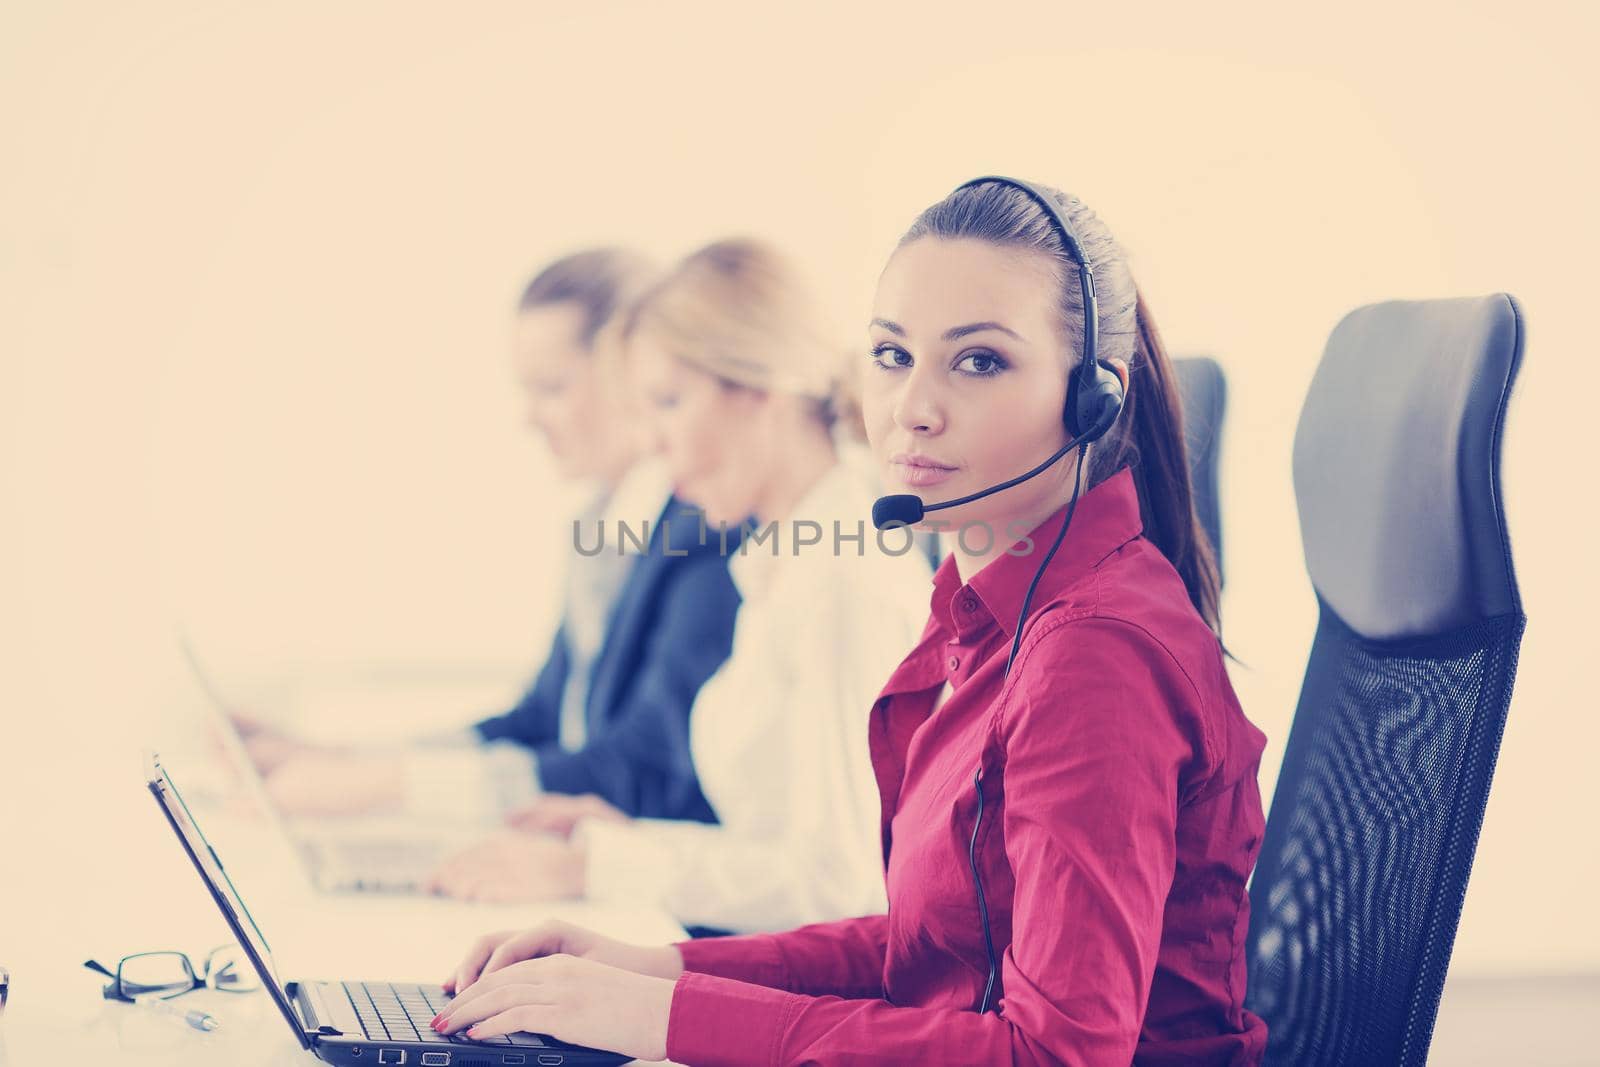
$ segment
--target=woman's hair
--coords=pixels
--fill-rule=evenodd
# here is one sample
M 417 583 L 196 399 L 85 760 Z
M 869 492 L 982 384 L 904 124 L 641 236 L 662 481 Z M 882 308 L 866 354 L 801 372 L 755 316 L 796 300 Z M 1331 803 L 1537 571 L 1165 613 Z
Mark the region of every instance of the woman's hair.
M 647 286 L 654 274 L 651 264 L 642 256 L 621 248 L 597 248 L 574 253 L 556 260 L 542 269 L 524 288 L 517 306 L 519 312 L 555 305 L 577 306 L 583 317 L 578 338 L 587 350 L 594 351 L 601 333 Z
M 857 439 L 864 437 L 860 411 L 846 377 L 846 351 L 829 337 L 818 305 L 794 265 L 776 248 L 751 238 L 718 240 L 691 253 L 644 293 L 629 311 L 621 328 L 624 337 L 647 333 L 674 356 L 730 385 L 797 396 L 813 401 L 815 416 L 824 426 L 844 431 Z
M 1220 582 L 1214 551 L 1194 507 L 1180 399 L 1172 364 L 1128 266 L 1127 256 L 1100 218 L 1080 200 L 1048 187 L 1035 186 L 1056 203 L 1079 238 L 1094 267 L 1099 319 L 1099 360 L 1122 359 L 1129 365 L 1128 389 L 1121 415 L 1108 433 L 1088 448 L 1087 487 L 1092 488 L 1125 466 L 1131 466 L 1146 536 L 1159 548 L 1181 576 L 1195 609 L 1220 639 Z M 901 246 L 926 236 L 975 239 L 1042 252 L 1057 262 L 1059 310 L 1073 357 L 1069 372 L 1076 373 L 1083 349 L 1085 311 L 1076 264 L 1041 207 L 1021 190 L 997 182 L 962 188 L 922 212 L 901 240 Z

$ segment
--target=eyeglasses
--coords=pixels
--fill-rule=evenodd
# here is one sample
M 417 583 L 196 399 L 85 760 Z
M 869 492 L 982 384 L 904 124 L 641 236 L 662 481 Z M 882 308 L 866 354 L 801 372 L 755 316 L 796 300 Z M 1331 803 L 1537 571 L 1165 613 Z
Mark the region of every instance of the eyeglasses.
M 207 954 L 198 974 L 187 954 L 175 951 L 148 952 L 121 957 L 114 970 L 94 960 L 85 961 L 84 966 L 113 980 L 103 988 L 103 996 L 109 999 L 135 1001 L 142 998 L 169 999 L 207 987 L 223 992 L 238 993 L 250 992 L 260 988 L 260 980 L 237 944 L 226 944 L 213 949 Z

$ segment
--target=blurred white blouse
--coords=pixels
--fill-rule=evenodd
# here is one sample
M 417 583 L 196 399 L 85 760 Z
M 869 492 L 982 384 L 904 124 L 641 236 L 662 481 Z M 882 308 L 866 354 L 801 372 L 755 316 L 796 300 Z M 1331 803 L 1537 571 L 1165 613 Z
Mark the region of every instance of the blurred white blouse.
M 586 845 L 589 897 L 654 900 L 682 922 L 748 933 L 885 911 L 878 790 L 867 751 L 869 709 L 893 671 L 918 640 L 930 611 L 931 573 L 927 558 L 903 530 L 886 532 L 881 543 L 869 517 L 877 491 L 861 457 L 848 452 L 776 527 L 777 534 L 730 551 L 730 572 L 741 597 L 729 660 L 701 689 L 691 713 L 691 749 L 701 788 L 721 825 L 655 819 L 583 820 L 574 835 Z

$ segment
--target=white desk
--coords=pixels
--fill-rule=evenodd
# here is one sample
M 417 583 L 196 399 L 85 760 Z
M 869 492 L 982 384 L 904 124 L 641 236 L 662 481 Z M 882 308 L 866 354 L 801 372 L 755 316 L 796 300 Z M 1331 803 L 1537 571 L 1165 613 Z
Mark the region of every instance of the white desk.
M 185 951 L 197 961 L 211 946 L 232 940 L 225 923 L 140 780 L 137 755 L 122 748 L 97 753 L 91 745 L 76 755 L 73 769 L 12 767 L 4 784 L 11 806 L 0 840 L 0 962 L 12 971 L 10 1004 L 0 1022 L 0 1065 L 100 1064 L 300 1066 L 319 1062 L 301 1048 L 265 993 L 227 994 L 202 989 L 173 1003 L 211 1011 L 223 1024 L 215 1033 L 201 1033 L 177 1021 L 100 997 L 104 979 L 81 966 L 90 957 L 111 965 L 121 955 L 168 948 Z M 212 809 L 195 813 L 273 948 L 284 980 L 324 978 L 439 982 L 475 937 L 491 930 L 528 925 L 545 916 L 565 918 L 627 940 L 660 944 L 683 938 L 684 930 L 658 909 L 577 904 L 530 907 L 470 905 L 441 900 L 316 894 L 284 856 L 264 822 Z M 168 767 L 183 789 L 182 763 Z

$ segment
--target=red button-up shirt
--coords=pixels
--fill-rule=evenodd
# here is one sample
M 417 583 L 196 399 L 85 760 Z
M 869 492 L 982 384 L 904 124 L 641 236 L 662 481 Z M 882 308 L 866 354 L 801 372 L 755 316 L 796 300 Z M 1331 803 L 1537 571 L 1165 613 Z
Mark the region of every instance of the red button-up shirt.
M 1257 1064 L 1265 1044 L 1265 1025 L 1243 1007 L 1249 876 L 1264 828 L 1256 771 L 1265 738 L 1242 714 L 1214 636 L 1191 604 L 1179 574 L 1142 532 L 1132 471 L 1125 468 L 1081 496 L 1065 539 L 1038 586 L 1011 678 L 1001 678 L 1026 588 L 1065 516 L 1065 507 L 1015 546 L 962 585 L 951 558 L 935 574 L 931 617 L 916 647 L 894 673 L 872 709 L 867 737 L 881 795 L 889 913 L 773 933 L 680 943 L 687 970 L 674 987 L 667 1055 L 685 1064 Z M 997 1011 L 975 1011 L 990 968 L 968 852 L 977 812 L 979 767 L 984 806 L 976 852 L 1000 969 Z M 953 690 L 935 711 L 935 700 L 948 680 Z

